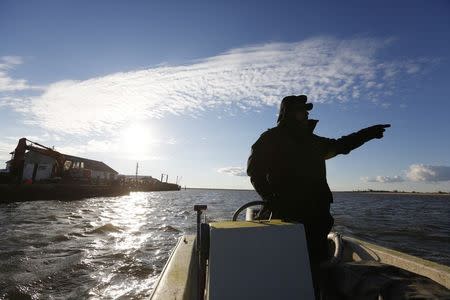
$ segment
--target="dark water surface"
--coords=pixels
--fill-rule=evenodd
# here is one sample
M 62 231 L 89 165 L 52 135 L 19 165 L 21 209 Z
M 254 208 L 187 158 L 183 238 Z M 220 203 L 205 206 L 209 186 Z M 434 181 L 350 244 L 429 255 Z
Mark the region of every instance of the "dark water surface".
M 208 219 L 229 219 L 236 208 L 249 201 L 260 200 L 253 191 L 214 190 L 188 190 L 172 192 L 133 193 L 129 196 L 110 198 L 97 198 L 72 202 L 44 201 L 0 204 L 0 299 L 16 297 L 26 299 L 98 299 L 139 299 L 148 297 L 178 237 L 185 233 L 193 233 L 195 229 L 194 204 L 208 204 Z M 332 208 L 336 221 L 334 230 L 450 266 L 450 196 L 428 195 L 335 193 L 335 202 Z

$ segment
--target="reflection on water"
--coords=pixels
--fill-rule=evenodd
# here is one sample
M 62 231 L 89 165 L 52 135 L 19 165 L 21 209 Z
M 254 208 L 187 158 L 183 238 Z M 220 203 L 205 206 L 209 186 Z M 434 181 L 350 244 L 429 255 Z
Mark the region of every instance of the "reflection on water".
M 152 286 L 154 280 L 148 276 L 152 274 L 153 268 L 147 267 L 145 262 L 139 257 L 140 249 L 149 241 L 151 241 L 151 233 L 145 232 L 145 226 L 147 218 L 146 213 L 154 213 L 154 208 L 149 208 L 146 195 L 142 193 L 135 193 L 128 197 L 123 197 L 112 203 L 108 206 L 101 206 L 96 210 L 100 213 L 95 220 L 90 222 L 91 226 L 95 229 L 88 233 L 97 235 L 92 242 L 93 247 L 87 250 L 83 262 L 87 264 L 98 262 L 98 268 L 91 274 L 91 278 L 96 282 L 100 283 L 90 290 L 89 294 L 97 297 L 116 298 L 124 294 L 132 293 L 141 293 L 147 291 L 149 286 Z M 109 239 L 104 238 L 105 233 Z M 104 263 L 109 261 L 113 263 Z
M 43 201 L 6 204 L 0 205 L 0 298 L 20 297 L 66 299 L 91 298 L 122 299 L 140 299 L 148 297 L 178 237 L 185 233 L 195 233 L 195 215 L 193 211 L 193 204 L 203 203 L 208 205 L 208 218 L 212 220 L 230 218 L 234 210 L 244 203 L 260 199 L 253 191 L 188 190 L 171 192 L 133 193 L 129 196 L 110 198 L 98 198 L 71 202 Z M 441 198 L 418 196 L 414 197 L 336 193 L 333 208 L 337 230 L 363 238 L 419 256 L 449 264 L 448 237 L 450 233 L 448 198 Z
M 23 296 L 28 295 L 34 298 L 60 297 L 65 298 L 105 298 L 132 297 L 141 298 L 148 297 L 152 287 L 168 256 L 169 252 L 182 230 L 174 229 L 178 226 L 189 227 L 179 222 L 168 230 L 164 220 L 173 221 L 176 207 L 165 207 L 170 201 L 181 202 L 178 194 L 168 193 L 133 193 L 129 196 L 113 198 L 101 198 L 70 202 L 45 201 L 9 204 L 1 206 L 0 222 L 2 230 L 0 234 L 0 266 L 2 271 L 0 277 L 0 296 Z M 188 224 L 187 216 L 183 216 L 184 223 Z

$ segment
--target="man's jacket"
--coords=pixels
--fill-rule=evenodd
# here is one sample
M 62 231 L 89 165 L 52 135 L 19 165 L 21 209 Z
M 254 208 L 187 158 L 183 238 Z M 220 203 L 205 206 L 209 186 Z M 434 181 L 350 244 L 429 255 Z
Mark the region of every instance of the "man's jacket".
M 247 172 L 256 191 L 267 203 L 268 208 L 273 211 L 275 215 L 279 217 L 309 222 L 326 214 L 329 215 L 330 204 L 333 200 L 326 178 L 326 171 L 325 160 L 340 154 L 346 154 L 372 138 L 369 130 L 365 129 L 338 139 L 331 139 L 318 136 L 313 133 L 318 120 L 308 120 L 308 126 L 302 126 L 296 122 L 282 122 L 278 126 L 264 132 L 252 147 L 252 151 L 248 161 Z

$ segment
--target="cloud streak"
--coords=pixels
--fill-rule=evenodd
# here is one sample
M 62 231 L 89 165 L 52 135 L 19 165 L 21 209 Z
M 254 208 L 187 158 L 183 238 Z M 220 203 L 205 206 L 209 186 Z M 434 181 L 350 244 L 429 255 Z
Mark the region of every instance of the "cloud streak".
M 450 166 L 435 166 L 420 164 L 414 164 L 409 166 L 409 169 L 405 173 L 405 177 L 401 176 L 386 176 L 366 177 L 360 178 L 365 182 L 392 183 L 395 183 L 407 181 L 418 182 L 429 182 L 434 183 L 441 182 L 450 181 Z
M 155 149 L 163 145 L 173 145 L 172 141 L 163 141 L 155 139 L 150 139 L 140 140 L 144 142 L 142 143 L 136 144 L 129 147 L 124 146 L 123 140 L 116 138 L 111 140 L 97 140 L 93 139 L 81 144 L 69 144 L 56 148 L 56 150 L 66 154 L 72 155 L 85 156 L 86 154 L 107 155 L 117 159 L 126 159 L 134 161 L 137 160 L 141 161 L 158 160 L 164 160 L 168 158 L 158 155 L 154 153 Z
M 216 170 L 220 173 L 226 174 L 234 176 L 247 176 L 245 169 L 246 168 L 240 167 L 226 167 Z
M 377 59 L 378 50 L 389 45 L 388 41 L 369 39 L 338 40 L 333 38 L 319 37 L 295 43 L 272 43 L 235 49 L 219 55 L 176 66 L 161 66 L 143 70 L 117 73 L 82 81 L 69 80 L 56 82 L 49 85 L 40 96 L 32 98 L 27 115 L 27 119 L 45 129 L 67 133 L 85 134 L 112 132 L 117 128 L 130 120 L 160 118 L 168 114 L 197 116 L 205 110 L 219 108 L 225 110 L 235 107 L 244 110 L 265 106 L 278 105 L 281 98 L 286 95 L 304 93 L 314 102 L 328 103 L 332 102 L 365 101 L 379 102 L 388 95 L 396 78 L 419 72 L 421 68 L 421 62 L 382 62 Z M 11 60 L 4 65 L 11 66 L 22 62 Z M 15 84 L 7 84 L 10 88 Z M 19 80 L 16 85 L 20 86 Z
M 419 164 L 415 164 L 410 166 L 406 174 L 407 178 L 412 181 L 419 182 L 435 182 L 450 181 L 450 166 L 435 166 Z
M 9 153 L 15 150 L 16 144 L 11 143 L 7 143 L 3 142 L 0 141 L 0 160 L 2 160 L 7 161 L 11 159 L 11 155 Z M 4 168 L 4 166 L 0 165 L 0 169 Z
M 388 183 L 394 183 L 403 182 L 405 181 L 402 177 L 398 176 L 375 176 L 377 177 L 369 178 L 371 177 L 366 177 L 362 178 L 363 181 L 368 182 Z
M 9 74 L 10 71 L 16 68 L 16 66 L 23 64 L 23 59 L 18 56 L 4 56 L 0 58 L 0 92 L 13 92 L 26 90 L 33 89 L 38 89 L 39 87 L 32 86 L 28 84 L 27 80 L 21 79 L 13 79 Z M 0 107 L 2 106 L 3 98 L 0 103 Z

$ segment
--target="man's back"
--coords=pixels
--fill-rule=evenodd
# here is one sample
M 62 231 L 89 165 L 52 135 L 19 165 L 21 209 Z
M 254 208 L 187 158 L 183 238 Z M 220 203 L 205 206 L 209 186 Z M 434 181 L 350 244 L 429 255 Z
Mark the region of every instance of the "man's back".
M 327 150 L 326 144 L 323 139 L 311 133 L 318 121 L 310 120 L 310 126 L 303 130 L 292 124 L 282 124 L 265 132 L 252 147 L 252 152 L 249 158 L 247 172 L 251 178 L 261 178 L 261 184 L 272 193 L 267 197 L 277 199 L 268 199 L 273 209 L 285 217 L 303 219 L 320 215 L 324 210 L 328 211 L 329 203 L 333 200 L 326 180 L 325 157 Z

